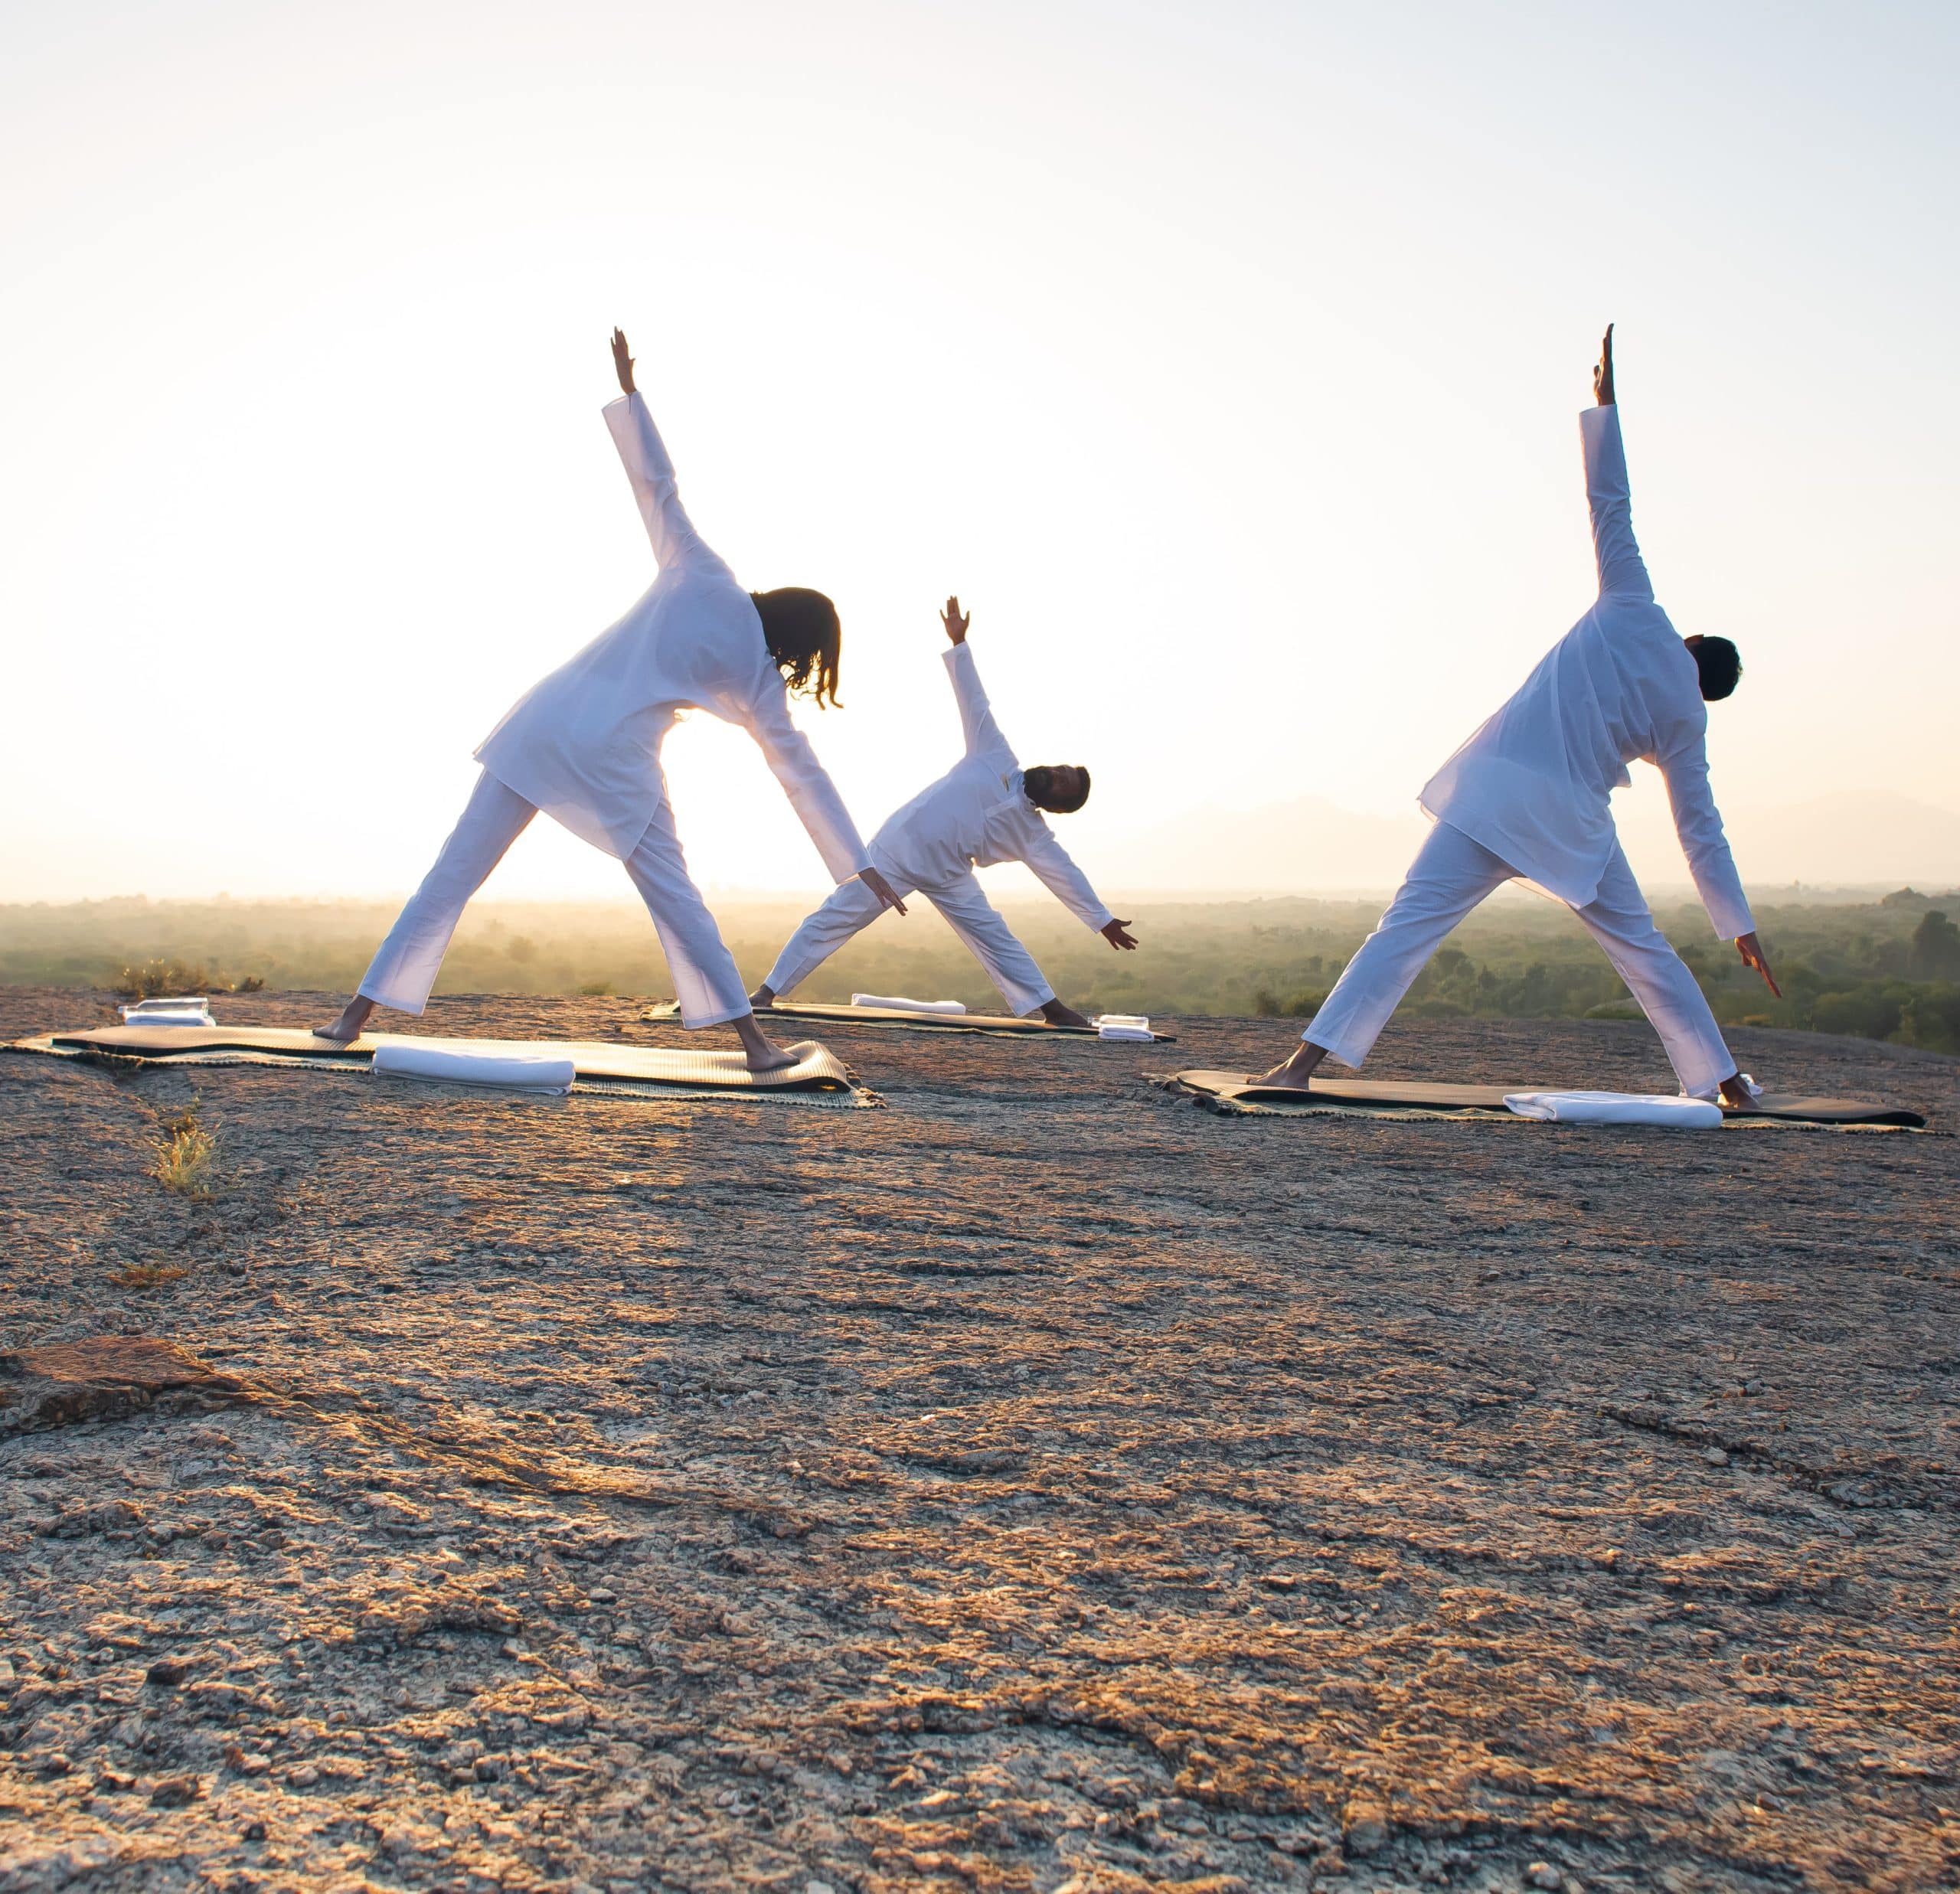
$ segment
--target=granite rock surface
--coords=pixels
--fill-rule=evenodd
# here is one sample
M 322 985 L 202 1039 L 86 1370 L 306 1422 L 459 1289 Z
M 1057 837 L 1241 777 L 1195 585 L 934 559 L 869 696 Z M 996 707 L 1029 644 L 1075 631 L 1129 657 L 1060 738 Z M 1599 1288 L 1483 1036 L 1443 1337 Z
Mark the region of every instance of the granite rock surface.
M 1035 1890 L 1937 1889 L 1960 1876 L 1955 1569 L 1960 1569 L 1960 1148 L 1948 1136 L 1217 1118 L 1145 1082 L 1175 1066 L 1262 1067 L 1287 1047 L 1282 1023 L 1182 1021 L 1175 1047 L 827 1031 L 889 1109 L 836 1114 L 747 1103 L 534 1099 L 284 1069 L 114 1071 L 44 1058 L 0 1058 L 0 1889 Z M 1672 1089 L 1654 1040 L 1639 1026 L 1412 1022 L 1390 1028 L 1371 1071 L 1519 1083 Z M 1743 1032 L 1743 1063 L 1779 1086 L 1893 1097 L 1960 1128 L 1960 1063 L 1860 1042 Z M 624 1001 L 439 1000 L 428 1031 L 677 1041 Z M 151 1174 L 157 1135 L 193 1100 L 219 1141 L 215 1194 L 186 1200 Z M 0 991 L 0 1034 L 101 1022 L 107 996 Z M 303 1024 L 328 1002 L 270 994 L 219 1001 L 221 1018 Z

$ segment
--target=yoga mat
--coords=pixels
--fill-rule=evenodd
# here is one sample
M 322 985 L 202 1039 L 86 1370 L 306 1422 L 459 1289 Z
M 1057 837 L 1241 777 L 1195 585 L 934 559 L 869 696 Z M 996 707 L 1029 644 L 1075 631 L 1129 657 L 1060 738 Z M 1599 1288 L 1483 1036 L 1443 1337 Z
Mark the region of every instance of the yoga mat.
M 1259 1086 L 1242 1073 L 1190 1069 L 1158 1080 L 1165 1089 L 1181 1092 L 1227 1115 L 1298 1115 L 1370 1113 L 1397 1118 L 1501 1118 L 1515 1125 L 1531 1123 L 1508 1110 L 1506 1094 L 1548 1087 L 1487 1086 L 1407 1081 L 1314 1078 L 1309 1092 Z M 1916 1111 L 1868 1101 L 1764 1092 L 1748 1110 L 1723 1109 L 1723 1128 L 1783 1123 L 1864 1128 L 1923 1128 L 1926 1120 Z
M 857 1024 L 926 1031 L 963 1031 L 989 1036 L 1034 1038 L 1067 1037 L 1080 1040 L 1100 1040 L 1097 1029 L 1049 1025 L 1044 1020 L 970 1014 L 959 1015 L 916 1014 L 844 1005 L 781 1002 L 756 1016 L 765 1022 L 773 1017 L 844 1024 Z M 677 1021 L 679 1017 L 678 1003 L 665 1001 L 648 1008 L 639 1017 L 648 1022 Z M 1174 1042 L 1175 1035 L 1156 1031 L 1153 1037 L 1159 1043 Z
M 374 1053 L 385 1045 L 498 1057 L 570 1057 L 576 1070 L 573 1092 L 639 1097 L 720 1097 L 847 1108 L 880 1105 L 883 1099 L 856 1082 L 847 1068 L 822 1045 L 806 1040 L 786 1048 L 799 1056 L 795 1065 L 759 1075 L 747 1072 L 739 1053 L 593 1043 L 444 1038 L 366 1033 L 342 1046 L 298 1029 L 123 1026 L 39 1036 L 13 1042 L 7 1050 L 155 1065 L 206 1066 L 250 1064 L 368 1074 Z

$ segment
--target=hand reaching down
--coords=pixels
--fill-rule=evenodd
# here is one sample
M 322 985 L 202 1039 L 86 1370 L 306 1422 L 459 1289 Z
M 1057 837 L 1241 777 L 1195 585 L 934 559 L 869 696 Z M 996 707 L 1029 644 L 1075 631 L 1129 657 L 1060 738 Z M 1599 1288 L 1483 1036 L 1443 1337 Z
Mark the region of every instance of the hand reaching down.
M 874 893 L 884 906 L 894 910 L 902 916 L 907 912 L 903 902 L 880 872 L 874 868 L 867 867 L 860 872 L 858 879 Z
M 1752 932 L 1738 937 L 1735 943 L 1739 954 L 1744 962 L 1759 975 L 1774 997 L 1780 1000 L 1782 996 L 1755 933 Z
M 1099 930 L 1113 949 L 1119 950 L 1135 950 L 1139 943 L 1128 931 L 1131 923 L 1125 920 L 1112 919 Z

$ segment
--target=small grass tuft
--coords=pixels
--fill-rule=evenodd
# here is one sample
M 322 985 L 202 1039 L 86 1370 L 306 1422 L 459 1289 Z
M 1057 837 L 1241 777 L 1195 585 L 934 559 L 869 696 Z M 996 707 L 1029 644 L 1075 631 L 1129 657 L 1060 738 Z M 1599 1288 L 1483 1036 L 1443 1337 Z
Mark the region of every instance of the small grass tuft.
M 194 1200 L 205 1200 L 215 1195 L 216 1135 L 202 1123 L 195 1099 L 181 1113 L 160 1125 L 151 1173 L 166 1189 Z
M 185 1266 L 170 1264 L 147 1263 L 129 1265 L 111 1272 L 110 1281 L 120 1286 L 145 1288 L 183 1278 L 190 1273 Z

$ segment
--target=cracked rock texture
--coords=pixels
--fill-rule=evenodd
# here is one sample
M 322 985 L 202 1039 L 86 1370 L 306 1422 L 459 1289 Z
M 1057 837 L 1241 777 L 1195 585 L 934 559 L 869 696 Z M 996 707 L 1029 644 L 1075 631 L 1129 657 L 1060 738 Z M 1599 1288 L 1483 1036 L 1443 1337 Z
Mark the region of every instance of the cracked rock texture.
M 890 1104 L 884 1112 L 498 1096 L 280 1069 L 122 1073 L 43 1059 L 0 1059 L 0 1221 L 7 1269 L 0 1372 L 0 1889 L 1936 1889 L 1960 1876 L 1955 1623 L 1960 1370 L 1955 1142 L 1945 1137 L 1217 1118 L 1145 1085 L 1148 1071 L 1269 1063 L 1285 1025 L 1201 1020 L 1161 1048 L 838 1030 L 826 1038 Z M 1373 1069 L 1483 1080 L 1667 1086 L 1658 1049 L 1639 1027 L 1416 1022 L 1390 1029 Z M 1779 1085 L 1893 1096 L 1960 1125 L 1960 1065 L 1861 1043 L 1742 1033 L 1744 1064 Z M 452 999 L 431 1008 L 434 1032 L 678 1040 L 621 1001 Z M 188 1203 L 149 1174 L 155 1131 L 196 1096 L 219 1141 L 217 1194 Z M 101 1018 L 104 996 L 0 992 L 7 1037 Z M 264 995 L 218 1002 L 234 1020 L 305 1024 L 326 1001 Z

